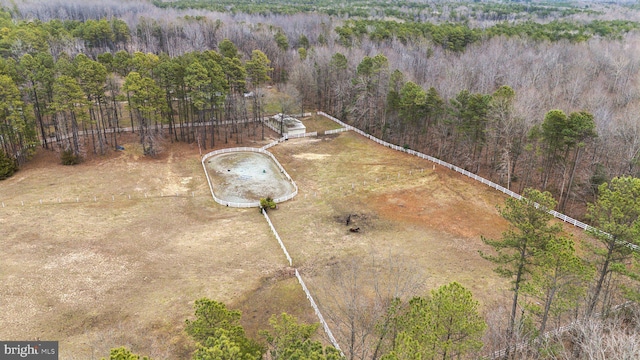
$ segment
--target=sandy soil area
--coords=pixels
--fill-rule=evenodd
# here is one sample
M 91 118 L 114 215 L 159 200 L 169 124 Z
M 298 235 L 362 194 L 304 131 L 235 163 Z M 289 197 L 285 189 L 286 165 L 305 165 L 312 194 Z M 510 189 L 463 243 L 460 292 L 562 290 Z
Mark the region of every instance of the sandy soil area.
M 213 190 L 217 197 L 224 201 L 243 203 L 257 202 L 262 198 L 270 197 L 274 199 L 288 195 L 294 192 L 294 186 L 280 171 L 278 167 L 270 157 L 264 154 L 251 152 L 237 152 L 217 155 L 207 160 L 206 163 L 213 186 Z

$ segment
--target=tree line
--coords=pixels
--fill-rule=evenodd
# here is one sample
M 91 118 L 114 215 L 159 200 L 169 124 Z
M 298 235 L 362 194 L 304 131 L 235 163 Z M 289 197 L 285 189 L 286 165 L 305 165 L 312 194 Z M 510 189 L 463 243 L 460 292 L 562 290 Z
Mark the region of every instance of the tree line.
M 480 252 L 481 256 L 497 265 L 495 269 L 497 274 L 510 280 L 512 296 L 511 308 L 508 317 L 505 342 L 507 358 L 523 356 L 528 351 L 515 348 L 515 340 L 529 342 L 538 354 L 560 342 L 569 340 L 574 348 L 573 352 L 563 355 L 569 358 L 580 358 L 586 355 L 582 351 L 587 345 L 584 338 L 568 338 L 566 333 L 548 337 L 547 331 L 571 322 L 586 322 L 590 319 L 601 316 L 606 318 L 612 311 L 612 305 L 629 300 L 634 301 L 638 299 L 638 252 L 632 248 L 640 244 L 640 209 L 638 205 L 640 197 L 640 179 L 622 176 L 600 186 L 598 201 L 589 205 L 587 216 L 598 229 L 590 231 L 588 238 L 576 239 L 563 232 L 561 224 L 552 221 L 553 216 L 547 212 L 556 207 L 556 202 L 550 193 L 531 189 L 526 189 L 521 200 L 507 199 L 505 206 L 500 209 L 500 213 L 509 223 L 509 229 L 503 233 L 501 239 L 481 239 L 495 251 L 491 253 Z M 620 355 L 608 354 L 613 358 Z
M 637 79 L 640 68 L 634 60 L 637 39 L 634 22 L 618 20 L 602 21 L 495 24 L 486 28 L 484 36 L 464 22 L 439 24 L 370 20 L 336 21 L 329 17 L 304 15 L 249 15 L 249 23 L 226 14 L 186 11 L 171 18 L 148 5 L 130 3 L 136 18 L 101 17 L 115 11 L 107 2 L 102 10 L 94 4 L 86 4 L 86 14 L 76 9 L 75 19 L 27 20 L 26 16 L 52 17 L 50 4 L 41 5 L 38 12 L 24 3 L 1 15 L 6 34 L 0 41 L 6 73 L 17 84 L 26 112 L 11 114 L 23 118 L 7 121 L 4 145 L 6 157 L 24 162 L 35 141 L 54 134 L 59 142 L 70 138 L 71 163 L 78 152 L 73 132 L 87 129 L 94 135 L 95 153 L 102 153 L 106 141 L 113 145 L 117 136 L 108 133 L 125 117 L 141 124 L 147 144 L 153 143 L 155 135 L 146 128 L 160 129 L 162 121 L 179 141 L 198 141 L 210 147 L 218 130 L 224 142 L 234 135 L 241 142 L 239 128 L 214 130 L 206 118 L 239 120 L 260 118 L 260 99 L 243 99 L 241 91 L 258 89 L 268 77 L 283 91 L 290 93 L 305 107 L 327 111 L 386 140 L 437 156 L 520 192 L 528 186 L 548 190 L 557 198 L 559 209 L 582 219 L 587 201 L 594 198 L 598 184 L 620 175 L 637 175 L 640 140 L 633 117 L 638 104 Z M 48 107 L 54 102 L 51 69 L 62 58 L 72 62 L 81 54 L 105 67 L 108 75 L 105 96 L 83 92 L 88 105 L 76 104 L 77 109 Z M 258 48 L 267 58 L 266 74 L 255 81 L 234 79 L 242 76 L 230 61 L 199 59 L 200 64 L 213 61 L 222 64 L 226 85 L 213 73 L 207 74 L 209 85 L 193 84 L 199 92 L 215 91 L 206 99 L 190 96 L 191 84 L 184 84 L 184 73 L 194 54 L 224 47 L 224 38 L 236 46 L 239 62 L 245 66 Z M 143 110 L 137 97 L 118 98 L 125 95 L 118 86 L 131 70 L 154 80 L 166 96 Z M 566 132 L 585 131 L 554 140 L 543 125 L 547 118 L 565 121 Z M 158 71 L 141 71 L 126 63 L 137 51 L 159 59 L 150 61 L 149 66 L 159 66 Z M 592 116 L 595 127 L 590 130 L 571 129 L 571 122 Z M 601 34 L 597 37 L 570 42 L 561 39 L 563 34 Z M 194 121 L 208 128 L 195 135 Z M 29 56 L 43 65 L 40 70 L 29 64 Z M 547 29 L 554 36 L 537 35 L 537 28 Z M 117 110 L 124 102 L 131 106 L 128 111 Z M 151 154 L 156 152 L 149 144 L 144 149 Z M 25 129 L 24 137 L 12 134 Z M 26 17 L 14 22 L 11 17 Z
M 514 107 L 516 92 L 505 84 L 489 94 L 478 93 L 462 90 L 446 101 L 435 87 L 424 88 L 412 81 L 408 81 L 402 71 L 389 69 L 389 60 L 382 54 L 371 57 L 365 56 L 355 69 L 355 74 L 349 72 L 347 58 L 338 52 L 331 59 L 325 73 L 318 76 L 318 93 L 316 98 L 324 102 L 318 107 L 328 109 L 368 132 L 406 147 L 420 150 L 495 180 L 508 188 L 513 188 L 514 182 L 518 182 L 518 191 L 534 186 L 544 189 L 553 189 L 559 203 L 558 210 L 564 211 L 575 193 L 576 175 L 586 150 L 593 146 L 598 136 L 594 115 L 587 111 L 577 111 L 567 114 L 562 110 L 551 110 L 546 113 L 541 124 L 530 125 L 516 114 Z M 588 198 L 606 178 L 595 171 L 586 184 L 581 178 L 582 198 Z M 344 91 L 351 93 L 351 99 L 338 95 Z M 340 90 L 336 82 L 345 87 Z
M 347 18 L 393 18 L 405 21 L 423 21 L 436 19 L 454 21 L 474 19 L 481 20 L 489 19 L 493 20 L 526 19 L 530 18 L 541 19 L 551 18 L 560 16 L 564 17 L 576 14 L 599 14 L 599 10 L 592 10 L 588 6 L 582 7 L 576 4 L 554 2 L 541 4 L 502 3 L 494 2 L 463 2 L 459 3 L 407 1 L 388 2 L 382 1 L 351 1 L 347 3 L 333 0 L 325 0 L 312 2 L 295 0 L 279 1 L 264 1 L 258 4 L 254 2 L 244 0 L 236 1 L 205 1 L 181 0 L 169 2 L 154 0 L 153 5 L 162 8 L 193 9 L 203 9 L 222 12 L 273 14 L 320 13 Z
M 496 263 L 498 273 L 512 280 L 513 297 L 505 334 L 509 350 L 519 336 L 539 342 L 544 331 L 576 318 L 589 319 L 625 298 L 635 299 L 636 255 L 625 243 L 637 243 L 639 227 L 637 217 L 640 134 L 636 117 L 640 97 L 638 93 L 638 35 L 624 23 L 592 23 L 603 36 L 571 41 L 564 39 L 532 39 L 524 28 L 516 37 L 506 33 L 477 37 L 466 24 L 424 25 L 428 28 L 444 29 L 442 42 L 436 35 L 403 37 L 400 27 L 390 23 L 388 35 L 374 23 L 346 22 L 322 15 L 233 15 L 191 11 L 166 13 L 135 3 L 128 4 L 136 17 L 120 21 L 105 16 L 112 2 L 102 7 L 88 3 L 88 13 L 62 5 L 70 19 L 45 21 L 56 10 L 43 4 L 38 13 L 43 20 L 27 19 L 29 4 L 16 4 L 17 10 L 0 14 L 2 25 L 0 73 L 0 178 L 27 160 L 37 146 L 60 149 L 69 163 L 77 162 L 86 151 L 99 154 L 118 146 L 118 128 L 131 127 L 137 134 L 146 154 L 153 155 L 163 130 L 172 141 L 197 142 L 206 147 L 222 141 L 242 142 L 243 127 L 256 137 L 263 135 L 257 121 L 265 112 L 260 96 L 244 97 L 245 90 L 257 93 L 269 81 L 296 98 L 303 107 L 325 110 L 385 140 L 423 151 L 482 175 L 526 195 L 525 200 L 509 202 L 500 211 L 513 226 L 498 240 L 484 239 L 496 251 L 482 256 Z M 394 315 L 391 306 L 384 306 L 389 332 L 377 343 L 389 359 L 419 352 L 433 358 L 434 337 L 420 337 L 425 325 Z M 539 207 L 576 213 L 600 229 L 585 245 L 563 235 Z M 432 299 L 398 302 L 404 312 L 431 316 Z M 438 357 L 460 354 L 451 344 Z M 619 27 L 614 37 L 607 37 L 606 26 Z M 525 23 L 504 28 L 539 27 Z M 586 333 L 579 345 L 587 352 Z M 532 191 L 530 187 L 547 190 L 552 194 Z M 358 358 L 354 343 L 351 358 Z M 478 348 L 475 342 L 464 351 Z
M 469 291 L 454 281 L 432 291 L 430 296 L 416 297 L 405 303 L 396 298 L 390 305 L 385 316 L 379 324 L 377 334 L 379 341 L 372 359 L 394 360 L 419 357 L 425 359 L 450 359 L 459 358 L 482 347 L 481 337 L 486 325 L 478 311 L 478 302 L 473 299 Z M 309 324 L 302 323 L 295 317 L 286 313 L 271 316 L 269 320 L 270 329 L 258 331 L 259 339 L 249 337 L 240 323 L 242 312 L 230 309 L 225 304 L 207 298 L 195 300 L 194 309 L 194 319 L 186 319 L 184 329 L 194 343 L 192 355 L 193 360 L 286 360 L 290 359 L 311 360 L 336 360 L 344 358 L 341 351 L 331 346 L 324 346 L 318 333 L 319 323 Z M 109 360 L 141 359 L 125 347 L 111 349 Z
M 162 132 L 162 126 L 168 127 L 169 138 L 176 141 L 198 142 L 204 148 L 215 145 L 215 137 L 224 138 L 225 143 L 235 135 L 237 142 L 242 142 L 240 126 L 263 116 L 260 96 L 254 96 L 248 102 L 243 95 L 247 91 L 259 92 L 259 88 L 269 80 L 270 60 L 259 50 L 253 51 L 250 58 L 244 61 L 233 43 L 226 39 L 218 45 L 219 52 L 212 50 L 192 52 L 173 58 L 149 53 L 120 51 L 101 53 L 94 60 L 83 54 L 71 57 L 64 52 L 55 57 L 51 52 L 35 47 L 21 56 L 3 57 L 0 62 L 0 68 L 3 97 L 0 133 L 0 146 L 4 158 L 13 159 L 18 166 L 26 161 L 39 143 L 46 149 L 61 149 L 66 163 L 78 163 L 84 150 L 100 155 L 118 146 L 118 133 L 121 127 L 130 126 L 133 131 L 139 133 L 145 155 L 155 155 L 155 137 Z M 116 21 L 88 22 L 84 26 L 75 26 L 71 33 L 79 28 L 85 29 L 79 36 L 86 36 L 86 29 L 94 27 L 109 29 Z M 40 30 L 50 32 L 58 28 L 56 24 L 42 23 Z M 216 125 L 224 121 L 230 122 L 232 126 L 225 126 L 223 135 Z M 252 136 L 264 136 L 264 128 L 259 134 L 254 122 Z M 101 36 L 84 41 L 102 43 Z M 13 29 L 18 32 L 24 25 L 19 22 Z M 106 42 L 117 39 L 112 32 Z
M 469 45 L 488 38 L 501 36 L 512 37 L 526 37 L 538 41 L 553 41 L 568 40 L 574 42 L 580 42 L 585 41 L 594 36 L 613 38 L 620 38 L 630 31 L 638 29 L 640 24 L 634 21 L 614 20 L 605 21 L 595 20 L 588 23 L 555 20 L 547 23 L 540 23 L 533 21 L 527 21 L 514 23 L 506 22 L 501 22 L 485 28 L 475 28 L 466 23 L 448 23 L 436 24 L 428 22 L 401 22 L 386 20 L 349 20 L 342 26 L 337 26 L 335 30 L 339 37 L 338 41 L 346 47 L 358 45 L 366 35 L 373 41 L 388 41 L 396 39 L 404 43 L 421 38 L 428 39 L 437 45 L 455 52 L 462 52 Z

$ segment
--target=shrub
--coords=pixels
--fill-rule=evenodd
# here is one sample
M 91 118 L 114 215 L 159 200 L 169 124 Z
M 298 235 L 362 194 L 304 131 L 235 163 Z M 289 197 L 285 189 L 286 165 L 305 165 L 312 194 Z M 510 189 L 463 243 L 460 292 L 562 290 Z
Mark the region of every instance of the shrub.
M 277 205 L 271 197 L 267 197 L 265 198 L 261 198 L 260 201 L 260 209 L 266 209 L 264 210 L 270 209 L 274 209 L 278 206 Z
M 4 152 L 0 150 L 0 180 L 6 179 L 12 176 L 18 169 L 17 164 L 15 160 L 7 156 Z
M 82 157 L 79 155 L 73 154 L 75 153 L 71 150 L 63 150 L 61 154 L 61 163 L 64 165 L 74 165 L 78 164 L 82 161 Z

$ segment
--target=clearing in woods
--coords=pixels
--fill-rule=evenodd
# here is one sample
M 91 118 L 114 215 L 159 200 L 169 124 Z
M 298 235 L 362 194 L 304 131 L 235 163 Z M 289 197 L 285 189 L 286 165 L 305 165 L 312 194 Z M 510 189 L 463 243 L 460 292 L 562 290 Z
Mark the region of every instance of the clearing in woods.
M 269 315 L 285 311 L 311 323 L 317 321 L 283 254 L 258 210 L 229 208 L 213 203 L 196 146 L 170 143 L 157 159 L 144 158 L 134 140 L 124 144 L 126 151 L 71 167 L 60 166 L 55 155 L 42 151 L 16 175 L 0 184 L 0 216 L 2 260 L 0 264 L 0 338 L 6 340 L 43 339 L 60 341 L 60 359 L 86 359 L 107 356 L 110 347 L 128 346 L 135 352 L 158 358 L 186 359 L 194 346 L 184 332 L 184 320 L 192 315 L 194 300 L 206 296 L 242 310 L 244 324 L 251 336 L 267 326 Z M 347 265 L 367 270 L 390 259 L 421 275 L 424 291 L 455 280 L 471 290 L 486 310 L 505 295 L 507 283 L 492 273 L 492 265 L 479 257 L 476 250 L 485 249 L 479 235 L 496 238 L 507 226 L 495 208 L 504 201 L 502 194 L 451 171 L 415 157 L 385 148 L 350 131 L 333 136 L 290 140 L 270 149 L 299 187 L 299 195 L 269 213 L 297 267 L 322 307 L 332 308 L 333 267 Z M 306 127 L 318 130 L 332 126 L 326 119 L 306 119 Z M 267 141 L 233 146 L 263 146 Z M 357 234 L 348 230 L 353 226 L 361 228 Z M 345 223 L 351 214 L 351 226 Z

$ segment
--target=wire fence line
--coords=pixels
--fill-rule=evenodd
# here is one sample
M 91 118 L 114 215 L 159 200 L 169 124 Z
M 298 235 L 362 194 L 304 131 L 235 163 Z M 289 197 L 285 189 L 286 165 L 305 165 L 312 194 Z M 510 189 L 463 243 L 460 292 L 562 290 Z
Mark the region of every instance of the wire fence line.
M 238 124 L 245 124 L 249 123 L 260 122 L 260 120 L 248 119 L 242 120 L 216 120 L 203 122 L 187 123 L 175 123 L 167 124 L 169 123 L 158 124 L 150 126 L 152 130 L 179 129 L 183 128 L 189 131 L 189 130 L 205 126 L 222 126 Z M 133 133 L 136 129 L 140 131 L 140 126 L 136 127 L 118 127 L 114 128 L 92 129 L 81 130 L 76 134 L 79 136 L 94 135 L 102 133 L 103 135 L 116 133 L 116 134 L 132 132 Z M 54 143 L 66 140 L 73 137 L 73 134 L 66 134 L 50 135 L 50 134 L 44 138 L 47 142 Z M 42 139 L 41 134 L 40 137 Z
M 338 119 L 323 112 L 318 112 L 318 114 L 327 118 L 339 124 L 348 130 L 351 130 L 383 146 L 415 156 L 432 162 L 462 174 L 519 200 L 524 197 L 498 184 L 479 176 L 459 167 L 436 158 L 419 152 L 392 144 L 377 138 L 343 122 Z M 554 210 L 547 211 L 555 217 L 565 222 L 588 231 L 597 233 L 601 231 L 589 225 Z M 624 242 L 626 246 L 636 251 L 640 251 L 640 247 L 632 243 Z
M 62 196 L 35 199 L 31 198 L 27 200 L 23 199 L 15 200 L 6 200 L 0 201 L 0 208 L 5 208 L 13 206 L 26 206 L 49 205 L 87 203 L 96 203 L 121 201 L 153 199 L 190 198 L 201 197 L 204 195 L 194 192 L 136 192 L 129 194 L 126 193 L 106 195 Z

